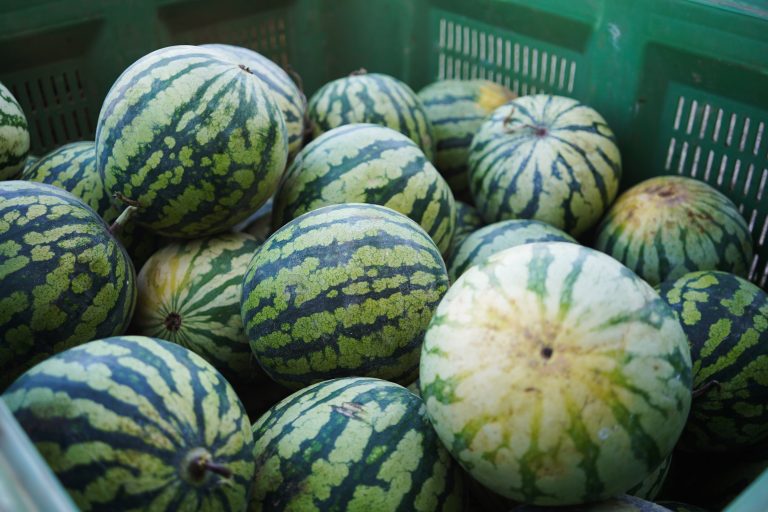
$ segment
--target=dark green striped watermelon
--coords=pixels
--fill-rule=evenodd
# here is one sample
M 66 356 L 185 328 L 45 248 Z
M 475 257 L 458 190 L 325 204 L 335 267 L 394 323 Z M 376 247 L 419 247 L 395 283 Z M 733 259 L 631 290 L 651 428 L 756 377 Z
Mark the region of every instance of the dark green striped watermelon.
M 598 501 L 625 492 L 657 467 L 670 454 L 684 426 L 691 400 L 691 362 L 685 336 L 674 314 L 653 289 L 625 267 L 602 253 L 571 243 L 549 242 L 523 245 L 502 251 L 464 273 L 445 295 L 431 321 L 424 340 L 420 365 L 420 385 L 430 418 L 444 444 L 474 478 L 493 491 L 520 502 L 544 505 L 567 505 Z
M 576 237 L 597 223 L 616 196 L 621 175 L 621 159 L 614 135 L 600 114 L 591 108 L 572 99 L 558 96 L 535 95 L 521 97 L 495 110 L 489 120 L 484 123 L 474 138 L 470 148 L 469 163 L 470 190 L 478 211 L 487 223 L 519 218 L 544 221 Z
M 320 88 L 310 99 L 308 107 L 308 115 L 315 137 L 340 126 L 357 123 L 370 123 L 388 127 L 401 133 L 416 143 L 424 153 L 429 161 L 433 161 L 435 156 L 435 140 L 430 122 L 424 107 L 418 97 L 408 85 L 388 75 L 373 73 L 368 74 L 363 71 L 333 81 Z
M 660 294 L 678 315 L 691 347 L 694 395 L 690 416 L 681 441 L 681 447 L 697 451 L 729 451 L 753 446 L 768 438 L 768 294 L 750 282 L 729 273 L 717 271 L 702 271 L 687 274 L 678 279 L 664 282 L 660 287 Z
M 249 235 L 238 233 L 227 233 L 199 239 L 175 242 L 167 245 L 150 257 L 138 276 L 138 301 L 131 332 L 175 342 L 193 351 L 204 358 L 228 378 L 241 382 L 253 381 L 258 373 L 243 327 L 240 311 L 242 281 L 249 263 L 260 243 Z
M 123 211 L 113 205 L 95 165 L 95 143 L 91 141 L 83 141 L 67 144 L 42 157 L 23 170 L 22 180 L 46 183 L 68 191 L 80 199 L 93 209 L 109 224 L 113 223 Z M 123 244 L 134 263 L 135 268 L 139 269 L 150 255 L 156 250 L 160 243 L 158 238 L 129 220 L 125 225 L 116 231 L 115 235 Z
M 429 422 L 422 400 L 399 385 L 376 379 L 355 377 L 326 381 L 296 392 L 272 408 L 254 424 L 256 473 L 249 511 L 298 511 L 401 512 L 461 511 L 463 490 L 460 469 L 439 441 Z
M 137 336 L 126 336 L 97 340 L 55 355 L 26 372 L 4 393 L 3 399 L 78 506 L 85 511 L 241 511 L 245 509 L 254 470 L 251 454 L 253 443 L 248 418 L 233 389 L 215 369 L 191 351 L 169 342 Z
M 484 224 L 476 209 L 472 206 L 466 203 L 459 201 L 455 201 L 456 209 L 456 222 L 446 263 L 451 261 L 456 250 L 467 237 L 473 232 L 481 228 Z
M 0 180 L 5 180 L 17 178 L 24 166 L 30 145 L 30 138 L 27 121 L 21 106 L 7 87 L 0 83 Z
M 641 481 L 627 491 L 627 494 L 647 500 L 654 500 L 659 494 L 664 485 L 671 466 L 672 455 L 670 455 L 654 470 L 650 473 Z
M 574 239 L 566 233 L 550 225 L 540 221 L 519 219 L 503 221 L 491 224 L 473 232 L 460 244 L 456 248 L 450 261 L 449 276 L 453 282 L 469 268 L 482 262 L 492 255 L 506 249 L 520 245 L 537 242 L 557 241 L 577 243 Z
M 281 181 L 275 200 L 272 221 L 275 229 L 305 213 L 326 205 L 346 203 L 368 203 L 386 206 L 408 216 L 423 227 L 443 252 L 448 250 L 455 227 L 455 203 L 449 186 L 416 145 L 406 137 L 392 129 L 370 124 L 355 124 L 334 129 L 322 135 L 301 151 Z
M 40 157 L 36 155 L 28 154 L 24 162 L 22 173 L 27 169 L 36 163 L 40 158 Z
M 242 317 L 252 349 L 260 365 L 271 378 L 288 387 L 297 389 L 325 379 L 357 375 L 382 378 L 407 385 L 416 378 L 422 337 L 435 308 L 448 287 L 447 271 L 436 245 L 419 226 L 403 215 L 385 207 L 366 204 L 343 204 L 315 210 L 292 221 L 277 231 L 259 248 L 250 264 L 243 284 Z
M 117 196 L 119 208 L 129 204 L 137 206 L 136 221 L 155 232 L 169 237 L 192 238 L 223 232 L 242 221 L 259 208 L 274 192 L 287 162 L 287 134 L 282 114 L 266 86 L 245 68 L 227 61 L 220 52 L 194 46 L 172 46 L 155 51 L 135 62 L 119 77 L 107 95 L 97 122 L 96 141 L 97 166 L 110 197 Z
M 418 93 L 432 126 L 436 143 L 436 152 L 435 165 L 447 181 L 455 194 L 462 193 L 468 189 L 469 183 L 467 164 L 469 149 L 472 139 L 488 116 L 497 108 L 515 98 L 515 94 L 506 87 L 488 80 L 445 80 L 430 84 Z
M 635 497 L 626 495 L 611 498 L 605 501 L 568 507 L 555 507 L 523 505 L 511 509 L 511 512 L 670 512 L 668 509 L 658 504 Z
M 691 178 L 675 176 L 659 176 L 645 181 L 624 192 L 610 210 L 600 225 L 595 247 L 623 263 L 653 285 L 666 280 L 679 278 L 687 273 L 702 270 L 723 270 L 746 278 L 753 253 L 752 239 L 747 224 L 731 200 L 706 183 Z
M 251 72 L 263 81 L 267 85 L 283 115 L 286 126 L 288 138 L 289 158 L 293 158 L 302 147 L 305 131 L 306 98 L 301 90 L 281 67 L 266 57 L 250 49 L 237 46 L 222 44 L 206 44 L 201 47 L 222 51 L 227 54 L 227 58 L 238 64 L 242 64 L 248 67 Z
M 94 339 L 123 333 L 131 320 L 136 300 L 135 273 L 129 258 L 122 247 L 111 235 L 106 224 L 94 211 L 68 192 L 49 185 L 20 181 L 0 181 L 0 391 L 28 368 L 52 354 Z

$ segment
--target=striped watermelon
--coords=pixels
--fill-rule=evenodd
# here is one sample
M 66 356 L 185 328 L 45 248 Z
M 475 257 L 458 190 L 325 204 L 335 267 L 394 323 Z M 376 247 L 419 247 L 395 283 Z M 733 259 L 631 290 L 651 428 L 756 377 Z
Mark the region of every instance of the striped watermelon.
M 624 495 L 611 498 L 607 500 L 595 503 L 570 507 L 554 507 L 522 505 L 512 509 L 511 512 L 670 512 L 668 509 L 658 504 L 641 499 L 633 496 Z
M 297 389 L 322 380 L 353 375 L 383 378 L 407 385 L 416 378 L 422 337 L 435 308 L 448 287 L 447 272 L 437 247 L 422 229 L 407 217 L 385 207 L 366 204 L 344 204 L 315 210 L 296 219 L 274 233 L 257 251 L 248 268 L 243 285 L 242 316 L 251 347 L 259 363 L 270 377 L 287 387 Z
M 251 453 L 253 445 L 249 421 L 234 391 L 215 369 L 191 351 L 169 342 L 137 336 L 127 336 L 97 340 L 55 355 L 26 372 L 4 393 L 3 399 L 78 506 L 85 511 L 151 510 L 156 511 L 241 511 L 245 509 L 254 469 Z
M 506 249 L 520 245 L 538 242 L 556 241 L 577 243 L 572 237 L 560 230 L 542 221 L 517 219 L 497 222 L 482 228 L 469 235 L 455 250 L 449 266 L 449 276 L 453 282 L 469 268 L 482 262 L 492 255 Z
M 298 391 L 272 408 L 254 424 L 256 470 L 250 511 L 392 511 L 461 511 L 463 490 L 460 470 L 438 439 L 428 420 L 422 400 L 399 385 L 376 379 L 355 377 L 326 381 Z
M 477 208 L 487 223 L 516 218 L 541 220 L 578 237 L 597 222 L 616 196 L 621 174 L 621 159 L 613 133 L 599 113 L 573 99 L 546 95 L 523 96 L 495 110 L 473 139 L 469 156 L 469 186 Z
M 96 141 L 97 166 L 110 197 L 118 195 L 121 208 L 125 203 L 139 206 L 136 221 L 157 233 L 172 237 L 193 238 L 225 231 L 246 218 L 263 204 L 275 190 L 287 160 L 287 135 L 282 113 L 263 83 L 248 71 L 224 59 L 220 52 L 193 46 L 172 46 L 155 51 L 135 62 L 120 76 L 107 94 L 97 122 Z
M 21 107 L 7 87 L 0 83 L 0 180 L 6 180 L 16 178 L 23 168 L 30 146 L 30 137 L 27 120 Z
M 331 130 L 310 143 L 296 158 L 281 181 L 275 200 L 272 221 L 275 229 L 303 214 L 323 206 L 342 203 L 368 203 L 386 206 L 408 216 L 423 227 L 443 252 L 448 250 L 453 234 L 455 222 L 455 203 L 448 185 L 416 145 L 406 137 L 388 128 L 370 124 L 353 124 Z
M 101 337 L 122 334 L 130 322 L 136 299 L 134 268 L 120 244 L 111 236 L 105 223 L 96 213 L 73 195 L 50 185 L 20 181 L 0 181 L 0 391 L 25 370 L 53 353 Z
M 22 171 L 22 180 L 46 183 L 68 191 L 80 199 L 93 209 L 109 224 L 113 223 L 122 211 L 113 205 L 96 168 L 95 161 L 95 144 L 92 140 L 67 144 L 42 157 Z M 137 226 L 134 222 L 128 222 L 114 234 L 123 244 L 134 263 L 135 268 L 139 269 L 160 243 L 158 238 Z
M 315 137 L 340 126 L 357 123 L 370 123 L 388 127 L 401 133 L 416 143 L 431 162 L 435 158 L 435 141 L 431 124 L 423 105 L 415 93 L 404 83 L 388 75 L 373 73 L 369 74 L 362 70 L 349 76 L 335 80 L 323 86 L 309 100 L 308 115 Z
M 28 168 L 35 164 L 39 159 L 40 157 L 36 155 L 28 154 L 24 162 L 22 173 Z
M 287 130 L 288 140 L 289 158 L 293 158 L 302 147 L 305 130 L 306 98 L 301 90 L 281 67 L 266 57 L 250 49 L 237 46 L 222 44 L 206 44 L 201 47 L 222 51 L 227 54 L 227 58 L 237 64 L 242 64 L 248 67 L 250 71 L 264 82 L 272 93 L 277 104 L 283 114 Z
M 653 285 L 669 279 L 675 279 L 687 273 L 702 270 L 722 270 L 746 277 L 753 254 L 753 249 L 749 228 L 733 203 L 724 195 L 705 183 L 691 178 L 672 176 L 660 176 L 642 182 L 623 193 L 610 210 L 598 229 L 596 248 L 612 256 L 623 263 Z
M 670 455 L 654 470 L 650 473 L 641 481 L 627 491 L 627 494 L 647 500 L 654 500 L 659 494 L 664 485 L 671 466 L 672 455 Z
M 680 444 L 685 449 L 698 451 L 727 451 L 754 446 L 761 441 L 768 440 L 768 323 L 768 295 L 755 285 L 732 274 L 718 271 L 701 271 L 687 274 L 678 279 L 664 282 L 660 287 L 660 295 L 678 315 L 691 347 L 694 395 L 690 416 Z
M 547 242 L 523 245 L 502 251 L 462 275 L 443 298 L 427 330 L 421 356 L 420 384 L 430 417 L 443 442 L 472 476 L 492 490 L 517 501 L 545 505 L 568 505 L 601 500 L 626 491 L 657 467 L 669 455 L 684 426 L 691 400 L 691 360 L 684 333 L 673 313 L 651 287 L 614 260 L 601 253 L 572 243 Z
M 467 164 L 469 148 L 473 138 L 489 115 L 497 108 L 515 98 L 516 94 L 504 86 L 487 80 L 445 80 L 430 84 L 417 94 L 422 102 L 432 126 L 436 143 L 435 165 L 447 181 L 455 194 L 460 194 L 468 189 L 469 183 Z
M 131 332 L 138 334 L 173 341 L 193 351 L 204 358 L 228 378 L 243 382 L 252 381 L 256 375 L 248 340 L 245 335 L 240 314 L 240 303 L 242 283 L 249 261 L 260 244 L 254 237 L 240 233 L 227 233 L 199 239 L 178 242 L 167 245 L 153 255 L 144 266 L 138 276 L 138 301 Z

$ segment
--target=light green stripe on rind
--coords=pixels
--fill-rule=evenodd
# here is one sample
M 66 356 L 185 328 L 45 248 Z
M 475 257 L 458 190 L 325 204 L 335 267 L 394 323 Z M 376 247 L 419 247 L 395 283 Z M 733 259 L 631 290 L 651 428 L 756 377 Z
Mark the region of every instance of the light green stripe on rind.
M 447 272 L 437 247 L 421 228 L 408 218 L 388 208 L 365 204 L 345 204 L 319 209 L 298 218 L 274 233 L 256 253 L 250 264 L 243 285 L 242 316 L 252 349 L 262 367 L 275 381 L 294 389 L 325 379 L 353 375 L 373 376 L 407 384 L 415 379 L 422 336 L 436 306 L 447 289 Z
M 672 176 L 661 176 L 644 181 L 624 193 L 609 211 L 599 227 L 595 247 L 622 262 L 654 286 L 668 279 L 676 279 L 687 273 L 702 270 L 723 270 L 746 278 L 752 260 L 753 250 L 752 240 L 747 223 L 731 200 L 708 184 L 691 178 Z
M 471 267 L 481 263 L 494 254 L 509 248 L 529 243 L 550 241 L 577 242 L 572 237 L 560 230 L 548 224 L 533 220 L 509 220 L 495 223 L 477 230 L 466 237 L 456 248 L 449 266 L 449 276 L 453 282 Z
M 30 137 L 26 118 L 20 105 L 6 86 L 0 83 L 0 180 L 15 179 L 22 170 L 30 145 Z
M 144 266 L 138 276 L 138 304 L 131 331 L 139 334 L 169 340 L 192 350 L 203 357 L 226 376 L 241 382 L 252 382 L 259 372 L 243 329 L 240 311 L 242 281 L 249 263 L 260 244 L 254 237 L 240 233 L 231 233 L 190 241 L 169 244 L 153 255 Z
M 600 114 L 591 108 L 572 99 L 556 96 L 536 95 L 520 97 L 495 110 L 473 139 L 469 157 L 470 189 L 477 208 L 484 220 L 489 223 L 512 219 L 533 219 L 546 222 L 576 237 L 597 223 L 616 196 L 621 175 L 621 159 L 614 135 Z
M 456 254 L 457 249 L 461 244 L 470 234 L 479 229 L 484 225 L 482 220 L 477 211 L 474 207 L 466 203 L 459 201 L 455 201 L 456 207 L 456 223 L 453 236 L 446 260 L 446 264 L 450 267 L 452 261 Z
M 410 139 L 391 129 L 371 124 L 355 124 L 340 127 L 323 134 L 302 150 L 283 177 L 276 195 L 272 221 L 275 229 L 305 213 L 327 205 L 347 203 L 364 203 L 377 204 L 391 208 L 413 219 L 430 235 L 443 253 L 448 250 L 455 228 L 455 202 L 447 183 L 427 160 L 422 152 Z
M 468 152 L 472 139 L 488 116 L 497 108 L 515 97 L 514 93 L 502 85 L 486 80 L 446 80 L 433 83 L 421 90 L 418 94 L 432 125 L 436 143 L 436 154 L 435 165 L 446 179 L 454 193 L 458 194 L 468 189 L 469 183 L 467 168 Z
M 544 505 L 563 505 L 597 501 L 626 491 L 656 467 L 671 452 L 683 428 L 690 407 L 691 363 L 685 337 L 673 313 L 647 284 L 608 256 L 572 243 L 550 242 L 527 244 L 502 251 L 460 276 L 440 303 L 425 337 L 420 364 L 420 385 L 429 415 L 441 439 L 473 477 L 494 491 L 515 500 Z
M 81 510 L 166 510 L 241 511 L 246 507 L 248 491 L 254 470 L 251 454 L 253 443 L 248 418 L 233 389 L 208 363 L 188 350 L 168 342 L 133 336 L 98 340 L 64 352 L 46 360 L 20 377 L 2 397 Z M 209 472 L 199 484 L 189 480 L 185 458 L 196 448 L 209 452 L 211 461 L 233 472 L 229 479 Z
M 105 223 L 94 211 L 69 193 L 49 185 L 19 181 L 0 182 L 0 334 L 0 389 L 4 388 L 17 376 L 32 365 L 50 355 L 75 345 L 99 338 L 123 333 L 131 319 L 136 299 L 135 274 L 133 266 L 124 250 L 110 234 Z
M 257 77 L 223 58 L 220 52 L 192 46 L 174 46 L 155 51 L 131 65 L 112 87 L 102 107 L 96 132 L 97 166 L 111 195 L 119 193 L 140 206 L 135 220 L 160 234 L 173 237 L 193 238 L 225 231 L 246 218 L 260 207 L 274 192 L 287 160 L 287 134 L 283 117 L 271 94 Z
M 422 400 L 399 385 L 380 380 L 367 378 L 347 378 L 323 382 L 296 392 L 272 408 L 254 424 L 256 473 L 249 511 L 284 510 L 320 511 L 341 510 L 353 512 L 370 510 L 414 512 L 458 511 L 462 509 L 462 479 L 458 466 L 440 444 L 429 422 Z
M 266 57 L 247 48 L 223 44 L 206 44 L 201 47 L 223 51 L 236 63 L 245 65 L 266 84 L 274 95 L 276 103 L 282 111 L 285 119 L 288 136 L 289 159 L 293 159 L 302 147 L 305 133 L 305 123 L 306 99 L 303 93 L 285 71 L 275 63 Z
M 428 160 L 434 161 L 435 153 L 435 141 L 430 121 L 419 98 L 406 84 L 388 75 L 372 73 L 353 75 L 335 80 L 323 86 L 309 99 L 308 112 L 315 137 L 339 126 L 356 123 L 371 123 L 391 128 L 403 134 L 412 140 L 422 149 Z

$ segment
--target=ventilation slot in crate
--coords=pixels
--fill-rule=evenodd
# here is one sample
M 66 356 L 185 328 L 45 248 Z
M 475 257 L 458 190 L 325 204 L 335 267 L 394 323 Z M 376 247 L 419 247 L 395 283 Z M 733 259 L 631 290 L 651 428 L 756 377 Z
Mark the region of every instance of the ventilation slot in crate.
M 767 113 L 728 104 L 721 100 L 687 93 L 676 95 L 670 137 L 667 145 L 664 167 L 667 173 L 693 177 L 709 183 L 733 200 L 746 220 L 752 233 L 756 251 L 750 270 L 750 279 L 765 288 L 768 282 L 768 194 L 768 117 Z
M 9 80 L 7 84 L 25 112 L 29 126 L 32 152 L 36 154 L 42 154 L 68 142 L 94 139 L 95 132 L 88 104 L 88 98 L 81 71 L 76 67 L 62 66 L 63 71 L 46 73 L 20 80 Z
M 474 21 L 469 23 L 440 16 L 438 30 L 437 79 L 488 79 L 505 85 L 520 95 L 543 93 L 569 94 L 573 92 L 576 80 L 577 64 L 574 59 L 570 59 L 538 42 L 519 36 L 512 32 L 482 25 Z

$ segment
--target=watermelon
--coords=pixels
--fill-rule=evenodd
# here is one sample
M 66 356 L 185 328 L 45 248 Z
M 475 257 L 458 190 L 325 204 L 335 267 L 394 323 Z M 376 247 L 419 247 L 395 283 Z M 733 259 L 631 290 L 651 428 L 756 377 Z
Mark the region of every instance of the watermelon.
M 28 368 L 52 354 L 96 338 L 122 334 L 130 322 L 136 301 L 135 272 L 130 260 L 122 247 L 111 235 L 106 224 L 93 210 L 68 192 L 49 185 L 22 181 L 0 181 L 0 391 Z
M 657 504 L 666 508 L 672 512 L 708 512 L 708 511 L 700 507 L 680 502 L 672 501 L 658 501 Z
M 446 180 L 455 194 L 463 193 L 469 188 L 467 165 L 469 148 L 473 138 L 489 115 L 497 108 L 515 98 L 516 94 L 504 86 L 487 80 L 446 80 L 433 83 L 427 86 L 418 93 L 432 126 L 436 143 L 435 165 Z
M 96 169 L 95 160 L 95 143 L 91 141 L 82 141 L 63 145 L 23 169 L 22 180 L 46 183 L 68 191 L 80 199 L 93 209 L 109 224 L 113 223 L 122 211 L 112 204 Z M 115 232 L 115 236 L 122 242 L 134 264 L 138 270 L 161 242 L 158 238 L 142 229 L 129 220 L 125 225 Z
M 473 478 L 495 492 L 520 502 L 541 505 L 568 505 L 598 501 L 626 491 L 655 469 L 671 452 L 683 428 L 691 401 L 691 361 L 684 334 L 673 312 L 650 286 L 616 261 L 599 252 L 572 243 L 546 242 L 518 246 L 502 251 L 464 273 L 443 298 L 428 327 L 421 354 L 420 383 L 427 410 L 441 440 Z
M 755 285 L 735 275 L 720 271 L 701 271 L 687 274 L 677 279 L 664 282 L 660 287 L 661 296 L 677 314 L 688 339 L 692 355 L 694 396 L 690 416 L 680 444 L 685 449 L 699 451 L 729 451 L 751 447 L 768 438 L 768 329 L 768 295 Z
M 21 106 L 7 87 L 0 83 L 0 180 L 14 179 L 19 175 L 24 166 L 30 146 L 30 137 L 27 121 Z
M 417 146 L 405 136 L 391 129 L 371 124 L 355 124 L 334 129 L 314 140 L 296 158 L 281 181 L 275 200 L 272 219 L 274 230 L 305 213 L 327 205 L 345 203 L 368 203 L 386 206 L 408 216 L 423 227 L 443 252 L 448 250 L 453 234 L 455 222 L 455 204 L 450 188 Z
M 517 219 L 497 222 L 475 231 L 456 247 L 450 262 L 449 271 L 450 279 L 454 281 L 467 270 L 471 267 L 480 263 L 492 255 L 505 249 L 529 243 L 553 241 L 570 242 L 577 243 L 574 239 L 566 233 L 550 225 L 540 221 Z
M 582 506 L 564 507 L 554 507 L 522 505 L 511 509 L 511 512 L 670 512 L 668 509 L 658 504 L 647 501 L 633 496 L 624 495 L 619 496 L 603 501 Z
M 393 511 L 461 511 L 463 490 L 460 470 L 439 441 L 428 420 L 422 400 L 399 385 L 378 379 L 354 377 L 325 381 L 296 392 L 273 407 L 253 425 L 255 445 L 253 452 L 256 466 L 250 511 Z
M 193 240 L 180 241 L 167 245 L 150 257 L 138 276 L 138 303 L 131 330 L 132 333 L 173 341 L 193 351 L 205 359 L 231 380 L 243 382 L 253 381 L 257 374 L 240 315 L 240 303 L 242 283 L 249 261 L 260 244 L 254 237 L 240 233 L 227 233 Z
M 459 201 L 455 201 L 456 209 L 456 220 L 453 237 L 452 238 L 446 262 L 449 263 L 455 254 L 456 250 L 465 239 L 473 232 L 481 228 L 484 224 L 477 211 L 474 207 L 466 203 Z
M 22 173 L 37 162 L 40 158 L 39 156 L 30 154 L 26 157 L 22 170 Z
M 250 49 L 237 46 L 222 44 L 206 44 L 201 47 L 221 51 L 225 53 L 228 59 L 237 64 L 244 64 L 250 71 L 267 85 L 283 115 L 285 122 L 288 138 L 289 158 L 293 158 L 302 147 L 305 130 L 306 98 L 301 90 L 281 67 L 266 57 Z
M 251 347 L 260 365 L 271 378 L 294 390 L 325 379 L 356 375 L 382 378 L 407 385 L 417 378 L 419 354 L 423 334 L 435 308 L 448 287 L 447 271 L 436 245 L 416 223 L 391 209 L 370 204 L 345 204 L 322 208 L 301 216 L 278 230 L 256 251 L 244 278 L 242 296 L 242 317 Z
M 388 75 L 360 71 L 346 77 L 335 80 L 323 86 L 309 99 L 308 114 L 314 138 L 339 126 L 357 123 L 370 123 L 388 127 L 403 134 L 418 145 L 430 161 L 434 161 L 435 151 L 435 140 L 430 122 L 423 105 L 415 93 L 404 83 Z
M 660 176 L 642 182 L 623 193 L 610 210 L 598 229 L 595 247 L 619 260 L 654 286 L 668 279 L 676 279 L 687 273 L 702 270 L 721 270 L 746 277 L 753 254 L 753 248 L 749 227 L 731 200 L 707 184 L 691 178 L 674 176 Z
M 220 52 L 194 46 L 172 46 L 155 51 L 135 62 L 118 78 L 108 93 L 97 121 L 96 138 L 96 163 L 108 193 L 118 207 L 137 206 L 136 221 L 160 235 L 181 238 L 194 238 L 226 231 L 253 213 L 274 193 L 287 160 L 287 135 L 283 116 L 267 87 L 245 68 L 227 61 Z
M 98 340 L 67 350 L 44 361 L 26 372 L 4 394 L 2 398 L 81 510 L 105 511 L 142 510 L 162 511 L 193 510 L 198 511 L 245 510 L 254 469 L 251 455 L 253 444 L 249 421 L 234 391 L 215 369 L 194 353 L 176 344 L 151 338 L 126 336 Z
M 469 187 L 477 208 L 484 220 L 489 223 L 518 218 L 544 221 L 574 236 L 579 236 L 599 221 L 603 213 L 616 197 L 621 173 L 621 159 L 614 135 L 600 114 L 588 106 L 569 98 L 546 95 L 523 96 L 495 110 L 474 137 L 469 152 Z
M 654 500 L 659 494 L 668 476 L 671 465 L 672 455 L 670 455 L 654 470 L 650 473 L 641 481 L 636 485 L 628 490 L 627 494 L 647 500 Z

